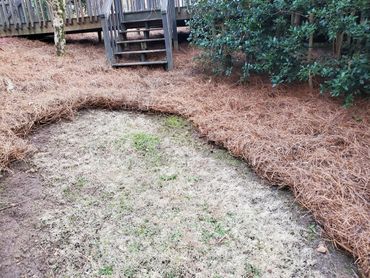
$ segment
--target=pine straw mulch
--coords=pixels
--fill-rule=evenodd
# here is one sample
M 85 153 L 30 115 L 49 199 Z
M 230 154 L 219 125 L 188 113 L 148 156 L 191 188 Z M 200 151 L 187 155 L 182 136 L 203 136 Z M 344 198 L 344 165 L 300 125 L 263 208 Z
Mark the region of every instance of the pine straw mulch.
M 0 168 L 5 169 L 12 161 L 22 159 L 32 150 L 25 137 L 37 125 L 54 122 L 62 118 L 72 118 L 77 110 L 87 108 L 131 109 L 179 114 L 188 118 L 208 140 L 223 146 L 236 156 L 241 157 L 261 176 L 278 186 L 288 186 L 294 193 L 298 202 L 311 211 L 315 218 L 323 227 L 329 238 L 355 256 L 365 276 L 370 274 L 370 103 L 359 103 L 350 109 L 341 108 L 340 103 L 326 97 L 308 93 L 304 86 L 289 86 L 273 90 L 269 84 L 257 78 L 249 85 L 243 86 L 224 80 L 215 80 L 199 72 L 191 60 L 197 51 L 184 45 L 175 58 L 176 69 L 169 73 L 160 68 L 154 69 L 143 68 L 135 69 L 111 69 L 106 66 L 103 46 L 88 36 L 73 36 L 69 42 L 68 53 L 64 58 L 55 58 L 52 44 L 22 39 L 9 38 L 0 40 L 0 108 Z

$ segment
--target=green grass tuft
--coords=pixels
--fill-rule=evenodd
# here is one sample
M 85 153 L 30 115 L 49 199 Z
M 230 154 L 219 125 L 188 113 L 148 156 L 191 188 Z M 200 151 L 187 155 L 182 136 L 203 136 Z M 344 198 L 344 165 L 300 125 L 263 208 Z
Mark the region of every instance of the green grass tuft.
M 128 267 L 124 270 L 124 277 L 130 278 L 135 277 L 136 271 L 137 273 L 136 269 L 130 266 Z
M 165 126 L 169 127 L 170 128 L 181 128 L 185 127 L 186 123 L 186 121 L 180 117 L 172 115 L 172 116 L 167 117 L 165 121 Z
M 177 174 L 173 174 L 171 175 L 162 175 L 160 176 L 160 180 L 165 181 L 171 181 L 176 179 L 177 178 Z
M 160 143 L 160 139 L 157 136 L 141 132 L 140 133 L 136 133 L 132 134 L 132 143 L 134 148 L 138 151 L 147 154 L 151 154 L 156 153 Z
M 244 269 L 246 273 L 247 274 L 243 277 L 252 278 L 260 278 L 261 276 L 261 272 L 258 268 L 253 265 L 249 263 L 246 263 Z
M 308 226 L 308 230 L 307 237 L 310 241 L 312 241 L 316 239 L 318 235 L 316 224 L 313 223 Z
M 111 266 L 106 266 L 102 267 L 99 271 L 99 275 L 105 276 L 109 276 L 113 274 L 113 266 L 109 265 Z
M 88 182 L 87 178 L 83 177 L 84 176 L 79 176 L 76 180 L 75 185 L 76 187 L 81 188 L 85 186 Z

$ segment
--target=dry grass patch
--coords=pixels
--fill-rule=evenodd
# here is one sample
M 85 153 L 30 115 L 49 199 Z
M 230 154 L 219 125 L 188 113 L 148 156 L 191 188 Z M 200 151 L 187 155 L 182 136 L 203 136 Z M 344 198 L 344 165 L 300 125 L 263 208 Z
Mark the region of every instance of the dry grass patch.
M 183 119 L 182 126 L 168 124 L 172 117 L 165 118 L 131 113 L 93 111 L 84 114 L 73 122 L 55 125 L 42 130 L 33 136 L 32 140 L 37 143 L 38 152 L 28 162 L 42 178 L 42 200 L 34 201 L 35 223 L 29 223 L 25 235 L 33 226 L 37 227 L 37 236 L 27 244 L 35 246 L 35 250 L 16 244 L 19 248 L 28 250 L 25 255 L 33 259 L 36 250 L 45 250 L 44 259 L 48 267 L 38 275 L 45 276 L 88 277 L 251 277 L 328 277 L 332 276 L 351 277 L 353 265 L 346 257 L 331 249 L 329 254 L 321 255 L 315 251 L 319 239 L 310 239 L 309 223 L 313 220 L 300 211 L 289 194 L 264 185 L 246 166 L 222 150 L 215 148 L 196 138 Z M 31 262 L 21 274 L 34 274 Z M 126 137 L 123 143 L 117 148 L 116 141 Z M 3 268 L 5 277 L 9 268 Z

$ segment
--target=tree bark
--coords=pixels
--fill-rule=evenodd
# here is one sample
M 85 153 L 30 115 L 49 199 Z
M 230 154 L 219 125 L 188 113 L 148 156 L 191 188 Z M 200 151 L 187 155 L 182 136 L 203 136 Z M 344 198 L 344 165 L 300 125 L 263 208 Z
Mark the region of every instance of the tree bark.
M 301 23 L 301 15 L 299 13 L 295 13 L 294 16 L 294 24 L 295 26 L 299 26 Z
M 340 32 L 342 33 L 337 33 L 336 38 L 335 56 L 338 58 L 342 57 L 341 56 L 342 47 L 344 35 L 344 32 Z
M 65 0 L 51 0 L 51 2 L 53 13 L 53 19 L 54 37 L 54 41 L 56 49 L 56 52 L 57 56 L 62 56 L 65 52 L 65 46 L 66 42 L 65 37 L 65 24 L 64 26 L 65 18 L 65 8 L 66 4 Z

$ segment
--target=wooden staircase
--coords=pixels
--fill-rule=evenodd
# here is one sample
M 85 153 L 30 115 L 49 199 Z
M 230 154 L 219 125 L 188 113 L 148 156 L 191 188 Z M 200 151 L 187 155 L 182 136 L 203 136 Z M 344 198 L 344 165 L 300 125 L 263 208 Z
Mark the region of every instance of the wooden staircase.
M 113 67 L 143 66 L 154 65 L 160 65 L 165 66 L 167 70 L 173 69 L 173 57 L 172 59 L 173 46 L 177 47 L 177 26 L 174 0 L 161 0 L 161 10 L 152 10 L 150 13 L 144 12 L 125 13 L 121 5 L 121 0 L 107 0 L 103 9 L 104 12 L 100 15 L 102 26 L 107 59 Z
M 113 67 L 138 66 L 151 65 L 168 65 L 168 59 L 172 58 L 166 56 L 166 49 L 162 19 L 145 19 L 141 20 L 123 21 L 121 24 L 121 29 L 119 32 L 119 39 L 116 43 L 117 45 L 116 50 L 114 53 L 115 59 L 115 63 L 112 64 Z
M 173 67 L 172 51 L 178 47 L 177 38 L 177 24 L 185 25 L 185 20 L 190 19 L 189 6 L 192 0 L 66 0 L 66 8 L 65 29 L 66 33 L 98 32 L 99 36 L 103 30 L 107 61 L 114 67 L 153 65 L 163 65 L 170 71 Z M 53 26 L 53 14 L 51 6 L 46 0 L 0 0 L 0 37 L 19 36 L 52 35 L 54 31 Z

